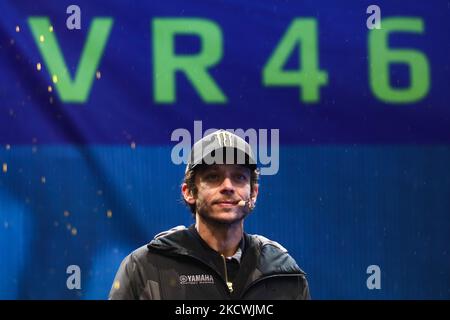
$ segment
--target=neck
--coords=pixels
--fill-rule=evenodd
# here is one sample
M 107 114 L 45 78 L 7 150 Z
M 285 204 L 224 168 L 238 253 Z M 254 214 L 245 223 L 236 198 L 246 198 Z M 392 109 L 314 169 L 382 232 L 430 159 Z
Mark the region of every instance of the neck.
M 243 219 L 233 224 L 222 224 L 214 223 L 206 221 L 201 217 L 197 214 L 195 227 L 198 233 L 203 240 L 214 250 L 223 255 L 227 257 L 233 256 L 237 250 L 243 235 Z

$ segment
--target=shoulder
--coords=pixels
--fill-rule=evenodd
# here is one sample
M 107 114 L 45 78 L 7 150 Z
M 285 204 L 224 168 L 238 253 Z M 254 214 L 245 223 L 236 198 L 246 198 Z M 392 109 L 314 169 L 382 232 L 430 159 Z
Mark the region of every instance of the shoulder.
M 159 233 L 154 236 L 154 239 L 157 239 L 163 237 L 168 236 L 176 232 L 186 230 L 187 228 L 183 225 L 179 225 L 177 226 L 172 228 L 168 230 L 163 231 Z
M 283 253 L 287 253 L 288 252 L 286 248 L 285 248 L 279 243 L 275 241 L 269 239 L 261 235 L 255 235 L 249 235 L 252 239 L 253 241 L 258 243 L 261 247 L 262 248 L 273 248 Z
M 251 243 L 252 244 L 257 247 L 260 256 L 259 267 L 264 272 L 275 271 L 285 273 L 301 273 L 305 275 L 305 272 L 300 268 L 295 260 L 288 252 L 288 250 L 279 243 L 273 240 L 267 238 L 261 235 L 248 235 Z
M 181 225 L 158 233 L 154 237 L 150 242 L 132 251 L 129 255 L 125 257 L 122 263 L 130 264 L 134 264 L 143 262 L 148 259 L 148 256 L 152 253 L 149 251 L 149 247 L 155 244 L 159 244 L 165 240 L 166 237 L 171 238 L 176 232 L 186 230 L 186 227 Z

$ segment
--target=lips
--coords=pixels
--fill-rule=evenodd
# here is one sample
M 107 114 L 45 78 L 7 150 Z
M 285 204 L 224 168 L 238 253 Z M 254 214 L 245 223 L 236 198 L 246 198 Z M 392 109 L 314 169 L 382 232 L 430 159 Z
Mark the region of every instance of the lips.
M 214 201 L 213 204 L 221 205 L 225 206 L 229 206 L 238 205 L 236 204 L 240 201 L 236 200 L 217 200 L 219 201 Z

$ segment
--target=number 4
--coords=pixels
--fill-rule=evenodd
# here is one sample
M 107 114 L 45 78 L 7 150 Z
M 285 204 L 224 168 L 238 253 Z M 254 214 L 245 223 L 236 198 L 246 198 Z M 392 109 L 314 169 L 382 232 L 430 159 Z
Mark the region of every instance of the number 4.
M 301 101 L 305 103 L 316 103 L 320 101 L 320 87 L 328 84 L 328 72 L 319 70 L 317 35 L 317 27 L 316 20 L 312 19 L 295 19 L 291 24 L 285 34 L 269 59 L 263 70 L 263 82 L 265 86 L 297 86 L 301 88 L 299 96 Z M 299 61 L 301 68 L 298 70 L 282 70 L 285 64 L 297 45 L 300 47 L 299 54 Z

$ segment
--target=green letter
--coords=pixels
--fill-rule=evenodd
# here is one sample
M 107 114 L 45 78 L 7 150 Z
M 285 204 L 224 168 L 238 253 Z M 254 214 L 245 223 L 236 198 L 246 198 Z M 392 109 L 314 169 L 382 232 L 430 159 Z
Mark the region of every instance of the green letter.
M 82 103 L 86 102 L 95 74 L 113 23 L 112 18 L 95 18 L 92 23 L 81 57 L 76 73 L 75 80 L 72 81 L 62 53 L 50 24 L 49 18 L 44 17 L 29 17 L 28 22 L 34 39 L 42 56 L 61 99 L 64 102 Z
M 422 53 L 416 50 L 412 50 L 398 49 L 394 50 L 389 48 L 388 39 L 390 33 L 400 31 L 400 32 L 423 33 L 424 27 L 422 19 L 414 18 L 390 18 L 383 19 L 381 23 L 382 29 L 369 31 L 369 64 L 370 84 L 373 92 L 376 97 L 386 103 L 396 103 L 396 104 L 417 102 L 428 94 L 430 83 L 429 66 L 426 56 Z M 389 82 L 389 65 L 394 63 L 402 63 L 408 65 L 410 70 L 410 81 L 411 85 L 407 88 L 392 88 Z
M 299 99 L 306 103 L 315 103 L 320 101 L 319 87 L 328 84 L 328 76 L 327 72 L 319 70 L 317 36 L 317 27 L 315 19 L 295 19 L 291 24 L 264 68 L 263 73 L 263 83 L 267 86 L 296 86 L 301 87 L 303 92 L 300 92 Z M 285 64 L 297 45 L 300 46 L 299 55 L 298 59 L 302 69 L 286 71 L 282 69 Z
M 200 19 L 154 19 L 153 24 L 153 49 L 154 53 L 153 57 L 154 75 L 153 80 L 154 88 L 155 102 L 160 103 L 172 103 L 176 102 L 176 86 L 175 75 L 177 71 L 184 72 L 203 100 L 208 103 L 225 103 L 227 99 L 213 79 L 207 72 L 207 68 L 213 66 L 219 62 L 222 57 L 223 52 L 222 47 L 222 36 L 220 28 L 213 22 Z M 177 56 L 174 49 L 175 43 L 174 39 L 176 35 L 196 35 L 200 37 L 202 50 L 197 55 L 189 55 Z

